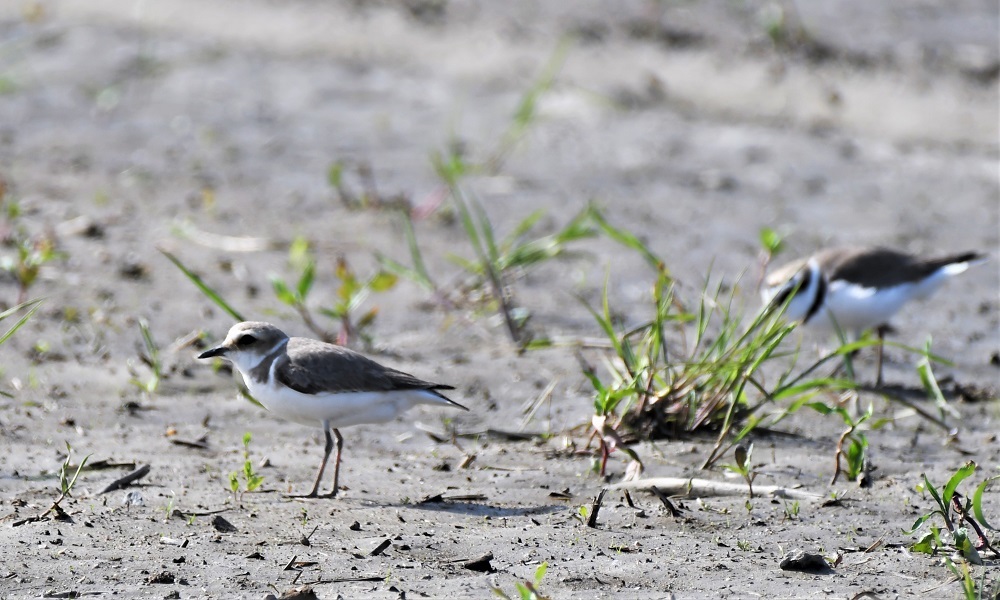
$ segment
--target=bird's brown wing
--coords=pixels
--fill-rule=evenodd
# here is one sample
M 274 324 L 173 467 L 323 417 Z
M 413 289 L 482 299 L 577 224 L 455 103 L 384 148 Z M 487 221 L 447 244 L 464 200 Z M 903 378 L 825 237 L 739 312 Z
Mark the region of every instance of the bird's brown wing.
M 383 366 L 360 354 L 339 346 L 305 338 L 290 338 L 287 348 L 287 356 L 280 357 L 274 370 L 277 380 L 288 387 L 305 394 L 375 391 L 409 390 L 420 389 L 432 391 L 442 389 L 455 389 L 451 386 L 425 381 L 403 372 Z
M 861 249 L 833 249 L 822 252 L 819 256 L 820 263 L 830 282 L 839 279 L 853 282 L 866 287 L 888 287 L 922 280 L 946 265 L 973 261 L 983 257 L 975 252 L 968 252 L 931 259 L 927 259 L 885 248 L 863 248 Z

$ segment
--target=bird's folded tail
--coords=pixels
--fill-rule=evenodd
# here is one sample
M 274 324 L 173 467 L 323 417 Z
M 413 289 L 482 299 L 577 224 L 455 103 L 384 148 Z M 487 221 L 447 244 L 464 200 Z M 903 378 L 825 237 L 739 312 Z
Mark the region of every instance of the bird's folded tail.
M 447 390 L 456 389 L 452 386 L 446 385 L 438 385 L 430 388 L 425 388 L 425 392 L 432 396 L 439 401 L 433 401 L 430 403 L 448 405 L 468 411 L 469 409 L 465 406 L 451 399 L 437 390 Z
M 964 272 L 971 266 L 981 264 L 987 261 L 989 257 L 986 254 L 972 251 L 941 259 L 938 261 L 944 265 L 940 271 L 944 274 L 950 276 L 956 275 Z

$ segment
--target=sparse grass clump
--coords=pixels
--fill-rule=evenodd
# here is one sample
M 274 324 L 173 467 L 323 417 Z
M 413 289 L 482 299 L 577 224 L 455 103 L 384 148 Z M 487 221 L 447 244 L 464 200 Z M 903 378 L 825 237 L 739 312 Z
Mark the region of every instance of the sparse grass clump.
M 595 389 L 595 413 L 626 441 L 670 437 L 698 431 L 716 432 L 719 439 L 702 467 L 709 468 L 731 447 L 741 441 L 761 422 L 760 410 L 769 403 L 794 398 L 798 400 L 769 421 L 771 425 L 800 408 L 805 398 L 819 390 L 851 385 L 830 379 L 803 379 L 811 369 L 794 376 L 789 368 L 768 388 L 762 367 L 779 355 L 777 348 L 795 326 L 782 320 L 782 306 L 769 306 L 752 317 L 748 325 L 733 306 L 734 296 L 724 297 L 722 284 L 704 288 L 695 309 L 689 310 L 676 294 L 676 283 L 667 270 L 663 261 L 634 235 L 612 225 L 593 207 L 589 214 L 607 236 L 638 252 L 655 271 L 649 318 L 626 329 L 614 320 L 606 285 L 600 310 L 589 308 L 607 341 L 609 350 L 601 356 L 607 375 L 603 377 L 586 364 L 583 371 Z M 605 460 L 609 445 L 602 443 Z
M 0 180 L 0 198 L 5 226 L 1 227 L 6 233 L 2 243 L 6 246 L 13 248 L 14 254 L 0 257 L 0 268 L 10 273 L 16 279 L 18 286 L 17 303 L 26 303 L 30 288 L 36 283 L 42 267 L 48 263 L 65 258 L 66 254 L 58 249 L 55 234 L 49 230 L 31 235 L 21 220 L 22 211 L 20 205 L 6 189 L 5 185 Z
M 733 447 L 747 439 L 758 426 L 769 428 L 806 406 L 824 415 L 839 415 L 847 425 L 836 446 L 833 482 L 843 473 L 861 485 L 868 485 L 871 465 L 866 432 L 881 428 L 892 419 L 876 418 L 873 405 L 856 417 L 844 407 L 845 398 L 856 398 L 862 389 L 881 394 L 888 399 L 906 402 L 886 390 L 859 385 L 854 379 L 849 360 L 857 350 L 882 343 L 871 337 L 852 342 L 842 339 L 839 347 L 800 367 L 798 349 L 786 350 L 783 343 L 796 326 L 783 317 L 785 305 L 772 303 L 747 316 L 737 308 L 735 287 L 729 292 L 723 283 L 706 283 L 695 303 L 679 298 L 678 286 L 661 259 L 635 235 L 613 225 L 593 206 L 587 214 L 604 235 L 635 251 L 654 271 L 647 316 L 625 326 L 614 314 L 606 284 L 599 308 L 587 306 L 607 341 L 600 356 L 603 374 L 580 358 L 583 371 L 595 390 L 593 428 L 600 441 L 602 475 L 610 451 L 635 441 L 676 437 L 705 431 L 718 436 L 701 468 L 710 468 Z M 923 350 L 892 344 L 922 357 L 917 368 L 926 389 L 939 408 L 940 418 L 931 418 L 938 425 L 955 412 L 944 400 L 929 365 L 940 358 L 930 353 L 929 345 Z M 769 229 L 761 234 L 764 261 L 782 249 L 781 237 Z M 848 376 L 818 375 L 822 365 L 843 361 Z M 741 461 L 729 467 L 745 478 L 752 473 Z

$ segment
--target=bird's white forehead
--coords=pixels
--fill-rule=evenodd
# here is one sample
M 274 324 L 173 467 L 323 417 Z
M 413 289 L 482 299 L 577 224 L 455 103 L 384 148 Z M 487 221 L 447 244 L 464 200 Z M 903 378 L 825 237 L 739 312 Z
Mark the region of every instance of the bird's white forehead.
M 233 342 L 242 335 L 247 334 L 253 335 L 259 339 L 281 339 L 286 337 L 284 333 L 272 325 L 266 323 L 254 322 L 241 322 L 232 326 L 227 334 L 226 342 Z
M 237 323 L 230 328 L 227 335 L 227 339 L 232 339 L 243 333 L 252 332 L 260 328 L 248 323 Z

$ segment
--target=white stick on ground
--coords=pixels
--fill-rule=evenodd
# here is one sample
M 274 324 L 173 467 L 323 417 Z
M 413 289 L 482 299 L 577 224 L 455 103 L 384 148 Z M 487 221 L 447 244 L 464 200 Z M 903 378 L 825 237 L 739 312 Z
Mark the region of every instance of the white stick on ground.
M 663 478 L 652 478 L 623 482 L 606 486 L 607 490 L 647 490 L 654 487 L 669 496 L 680 497 L 742 496 L 750 494 L 746 484 L 714 481 L 710 480 L 665 477 Z M 766 496 L 776 498 L 811 500 L 822 500 L 825 496 L 809 492 L 778 486 L 755 485 L 752 490 L 755 496 Z

